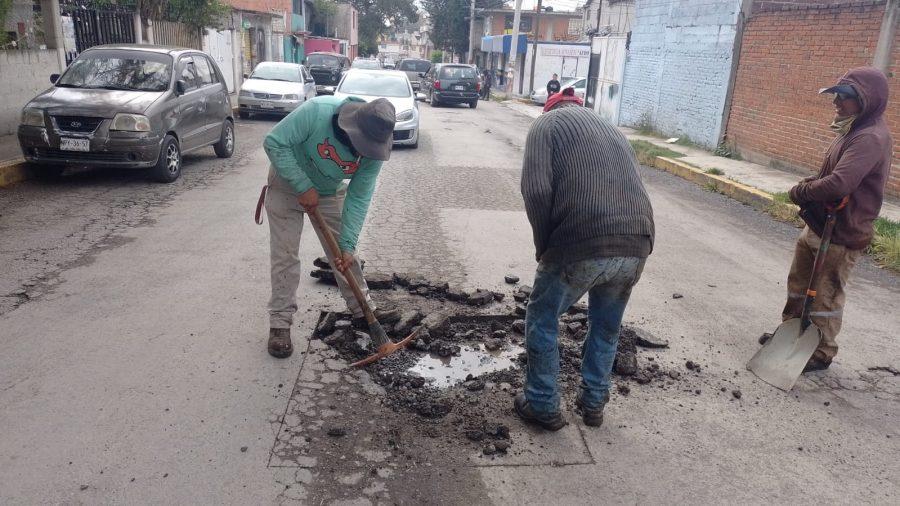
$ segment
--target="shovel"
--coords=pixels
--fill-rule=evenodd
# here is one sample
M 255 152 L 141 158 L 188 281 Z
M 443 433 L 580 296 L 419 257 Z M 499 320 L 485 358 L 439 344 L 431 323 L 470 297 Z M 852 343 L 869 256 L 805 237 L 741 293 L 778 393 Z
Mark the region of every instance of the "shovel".
M 816 291 L 836 220 L 836 213 L 845 207 L 848 201 L 846 196 L 837 206 L 826 206 L 826 218 L 820 246 L 816 254 L 812 273 L 806 293 L 800 318 L 794 318 L 784 321 L 776 330 L 772 337 L 762 346 L 748 363 L 747 368 L 763 381 L 784 391 L 790 391 L 820 343 L 822 337 L 821 332 L 810 320 L 810 311 L 816 296 Z
M 336 275 L 343 277 L 363 311 L 369 328 L 369 334 L 376 349 L 376 353 L 352 364 L 352 368 L 369 364 L 387 356 L 404 347 L 416 337 L 417 330 L 396 344 L 389 339 L 381 325 L 377 320 L 369 306 L 365 296 L 360 289 L 356 280 L 352 274 L 346 275 L 335 269 Z M 327 249 L 333 259 L 341 257 L 341 251 L 330 229 L 325 223 L 316 207 L 307 212 L 313 226 L 325 240 Z

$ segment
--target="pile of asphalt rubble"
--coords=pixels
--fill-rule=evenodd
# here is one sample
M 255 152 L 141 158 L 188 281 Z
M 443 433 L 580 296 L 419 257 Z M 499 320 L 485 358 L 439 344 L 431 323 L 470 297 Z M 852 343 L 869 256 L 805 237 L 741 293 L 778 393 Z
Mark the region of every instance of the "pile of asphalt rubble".
M 512 397 L 523 388 L 526 359 L 524 334 L 526 305 L 532 287 L 519 284 L 512 293 L 513 303 L 497 314 L 486 314 L 486 306 L 504 301 L 506 294 L 482 289 L 468 290 L 452 287 L 446 282 L 429 280 L 418 275 L 401 273 L 392 274 L 364 273 L 370 290 L 377 290 L 379 299 L 393 303 L 401 312 L 399 320 L 380 323 L 395 342 L 416 331 L 416 337 L 405 352 L 399 352 L 366 367 L 375 382 L 385 389 L 384 404 L 394 411 L 416 413 L 415 422 L 439 434 L 463 437 L 481 447 L 484 455 L 502 456 L 513 449 L 506 423 L 512 415 Z M 620 334 L 614 367 L 617 394 L 627 396 L 631 390 L 629 383 L 669 388 L 682 378 L 681 371 L 665 368 L 648 356 L 639 367 L 638 348 L 668 348 L 668 342 L 638 328 L 623 326 Z M 470 374 L 443 388 L 434 385 L 435 380 L 409 371 L 419 360 L 428 355 L 451 362 L 465 350 L 479 349 L 492 354 L 520 351 L 513 360 L 515 366 L 476 375 Z M 559 325 L 560 389 L 565 404 L 571 405 L 579 384 L 583 343 L 587 333 L 587 306 L 576 303 L 561 317 Z M 315 338 L 321 339 L 350 363 L 374 353 L 370 336 L 362 329 L 354 328 L 348 313 L 323 312 L 315 332 Z M 314 263 L 319 268 L 310 274 L 324 283 L 334 284 L 334 275 L 323 258 Z M 404 309 L 414 305 L 409 301 L 422 297 L 424 309 Z M 699 374 L 700 366 L 689 361 L 688 371 Z M 512 286 L 520 281 L 514 276 L 506 276 L 506 282 Z

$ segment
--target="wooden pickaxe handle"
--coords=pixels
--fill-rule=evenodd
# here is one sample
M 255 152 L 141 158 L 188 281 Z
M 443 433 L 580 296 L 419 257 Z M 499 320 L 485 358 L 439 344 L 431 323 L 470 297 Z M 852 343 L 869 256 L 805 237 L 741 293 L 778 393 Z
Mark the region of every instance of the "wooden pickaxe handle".
M 316 207 L 311 210 L 306 211 L 314 228 L 319 231 L 320 235 L 324 238 L 325 244 L 333 259 L 342 258 L 342 253 L 339 246 L 330 229 L 327 225 Z M 352 273 L 344 274 L 337 270 L 336 266 L 332 265 L 334 272 L 343 277 L 350 288 L 363 311 L 368 324 L 376 323 L 377 321 L 367 302 L 365 295 L 364 295 Z

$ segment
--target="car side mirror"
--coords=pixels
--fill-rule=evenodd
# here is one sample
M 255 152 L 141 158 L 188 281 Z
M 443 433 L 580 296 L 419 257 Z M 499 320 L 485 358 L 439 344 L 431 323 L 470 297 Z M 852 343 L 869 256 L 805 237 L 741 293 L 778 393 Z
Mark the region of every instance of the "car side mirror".
M 419 72 L 418 75 L 418 77 L 423 78 L 425 77 L 425 73 L 423 72 Z
M 245 73 L 241 76 L 243 76 L 243 79 L 248 79 L 249 77 L 249 75 Z
M 55 84 L 58 80 L 60 76 L 60 74 L 54 73 L 55 74 L 51 74 L 49 79 L 50 79 L 51 84 Z
M 183 80 L 177 80 L 175 86 L 175 90 L 178 95 L 182 95 L 186 93 L 187 87 L 187 83 Z

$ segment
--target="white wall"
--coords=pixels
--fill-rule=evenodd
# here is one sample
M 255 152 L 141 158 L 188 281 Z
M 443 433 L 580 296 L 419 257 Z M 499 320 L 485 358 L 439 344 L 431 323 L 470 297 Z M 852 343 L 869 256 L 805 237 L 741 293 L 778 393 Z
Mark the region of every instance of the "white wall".
M 3 83 L 3 100 L 0 100 L 0 135 L 15 134 L 20 120 L 22 107 L 31 99 L 38 94 L 51 86 L 49 79 L 50 74 L 61 72 L 56 49 L 49 50 L 24 50 L 0 51 L 0 75 L 4 76 Z M 6 75 L 15 78 L 5 79 Z
M 524 85 L 522 90 L 524 95 L 530 95 L 532 89 L 538 88 L 543 89 L 554 73 L 558 74 L 560 78 L 573 77 L 587 77 L 590 55 L 590 45 L 586 43 L 545 43 L 537 42 L 537 58 L 535 64 L 534 81 L 535 85 L 531 86 L 530 77 L 531 63 L 534 47 L 533 43 L 528 44 L 524 62 L 524 72 L 516 76 L 514 88 L 517 92 L 519 88 L 519 79 L 523 79 Z

